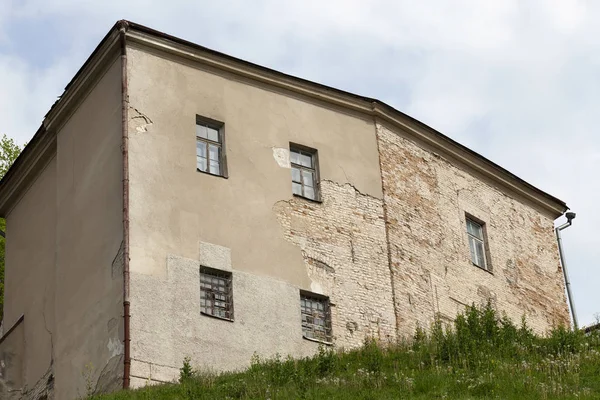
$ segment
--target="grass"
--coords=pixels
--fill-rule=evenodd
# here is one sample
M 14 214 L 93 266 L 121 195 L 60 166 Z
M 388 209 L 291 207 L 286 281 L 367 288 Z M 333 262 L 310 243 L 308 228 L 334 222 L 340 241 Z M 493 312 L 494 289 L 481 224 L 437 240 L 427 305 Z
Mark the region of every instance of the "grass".
M 265 399 L 468 399 L 600 399 L 600 331 L 587 335 L 558 328 L 543 337 L 535 335 L 526 325 L 516 326 L 506 318 L 499 318 L 491 306 L 481 308 L 470 307 L 464 315 L 459 315 L 451 327 L 445 327 L 438 321 L 427 331 L 419 328 L 412 339 L 385 345 L 368 339 L 360 349 L 344 352 L 322 347 L 314 357 L 297 360 L 278 356 L 265 360 L 253 357 L 250 368 L 243 372 L 218 374 L 193 370 L 186 360 L 181 370 L 180 383 L 148 387 L 136 390 L 92 397 L 96 400 Z

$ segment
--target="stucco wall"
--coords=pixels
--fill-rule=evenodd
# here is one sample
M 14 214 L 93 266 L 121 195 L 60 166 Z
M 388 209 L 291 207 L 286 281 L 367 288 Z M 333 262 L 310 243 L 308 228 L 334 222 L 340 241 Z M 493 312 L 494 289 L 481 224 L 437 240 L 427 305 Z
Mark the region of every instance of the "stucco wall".
M 86 394 L 86 379 L 90 380 L 95 389 L 117 388 L 121 385 L 122 367 L 122 297 L 123 293 L 122 266 L 118 264 L 123 232 L 122 221 L 121 82 L 121 64 L 118 58 L 110 67 L 58 133 L 57 140 L 57 188 L 56 205 L 57 209 L 56 242 L 56 331 L 54 343 L 55 348 L 56 398 L 69 399 Z
M 16 205 L 7 216 L 6 221 L 7 230 L 5 268 L 4 327 L 10 328 L 21 315 L 25 316 L 22 333 L 25 345 L 21 365 L 23 375 L 22 384 L 32 388 L 51 366 L 52 354 L 52 338 L 49 332 L 55 328 L 54 308 L 55 290 L 55 238 L 57 215 L 55 203 L 56 195 L 56 158 L 53 158 Z M 20 334 L 16 331 L 11 334 Z
M 455 165 L 399 131 L 394 132 L 366 118 L 222 73 L 133 47 L 129 48 L 130 106 L 129 111 L 130 159 L 132 375 L 134 385 L 173 379 L 185 356 L 190 356 L 196 366 L 230 370 L 247 365 L 253 352 L 269 356 L 276 352 L 298 356 L 313 352 L 316 345 L 301 339 L 298 294 L 301 289 L 324 294 L 331 299 L 333 335 L 337 346 L 350 347 L 361 344 L 367 335 L 386 340 L 413 333 L 417 324 L 428 327 L 437 313 L 450 321 L 465 305 L 489 301 L 516 321 L 524 314 L 539 333 L 557 324 L 569 322 L 551 219 L 506 194 L 487 181 Z M 233 271 L 236 320 L 230 323 L 199 315 L 199 266 L 209 265 L 214 249 L 225 249 L 226 268 Z M 195 172 L 195 115 L 224 122 L 229 179 Z M 292 142 L 319 149 L 322 202 L 313 202 L 291 196 L 288 143 Z M 492 273 L 476 268 L 470 261 L 465 224 L 465 212 L 485 221 L 490 248 Z
M 166 261 L 166 277 L 141 274 L 135 274 L 136 299 L 143 298 L 144 302 L 138 302 L 135 316 L 132 320 L 132 352 L 135 356 L 132 362 L 132 385 L 138 386 L 150 381 L 168 382 L 178 378 L 183 358 L 188 355 L 196 367 L 205 368 L 217 371 L 238 369 L 248 365 L 254 353 L 263 356 L 272 356 L 276 354 L 292 354 L 299 356 L 311 354 L 317 347 L 316 343 L 299 339 L 302 335 L 300 322 L 299 293 L 298 288 L 285 282 L 236 270 L 230 267 L 225 269 L 231 270 L 234 296 L 234 322 L 223 320 L 200 314 L 199 304 L 200 296 L 200 264 L 223 269 L 223 265 L 175 256 L 169 256 Z M 205 248 L 211 248 L 211 244 L 205 244 Z
M 377 124 L 377 133 L 381 155 L 381 163 L 398 318 L 398 329 L 401 334 L 412 334 L 418 322 L 422 327 L 428 327 L 436 313 L 449 320 L 466 305 L 485 303 L 489 300 L 500 310 L 518 323 L 524 314 L 531 327 L 541 333 L 556 325 L 569 323 L 568 313 L 552 220 L 530 207 L 506 195 L 480 178 L 460 169 L 435 153 L 407 138 L 402 131 Z M 479 268 L 471 263 L 465 221 L 466 213 L 479 219 L 486 225 L 492 274 Z
M 21 314 L 25 315 L 23 325 L 25 346 L 23 362 L 25 398 L 36 398 L 42 394 L 51 395 L 48 389 L 54 386 L 56 399 L 71 399 L 86 395 L 88 384 L 95 390 L 120 388 L 122 373 L 122 260 L 118 257 L 122 240 L 122 187 L 120 61 L 116 60 L 108 69 L 56 134 L 56 154 L 7 217 L 5 326 L 10 326 Z
M 8 397 L 8 391 L 23 387 L 23 364 L 25 352 L 24 343 L 24 330 L 23 319 L 19 319 L 17 322 L 0 342 L 0 398 Z
M 234 271 L 256 283 L 265 297 L 270 291 L 270 285 L 285 285 L 286 291 L 274 291 L 283 297 L 252 305 L 246 318 L 258 313 L 269 322 L 243 325 L 240 320 L 225 326 L 231 333 L 214 348 L 217 354 L 227 354 L 220 366 L 246 366 L 253 351 L 301 355 L 306 347 L 314 350 L 317 346 L 301 338 L 298 289 L 321 292 L 334 300 L 334 335 L 338 344 L 348 346 L 362 342 L 365 332 L 381 332 L 382 337 L 393 335 L 394 325 L 393 303 L 389 299 L 390 279 L 386 264 L 377 264 L 377 275 L 366 282 L 372 266 L 385 258 L 385 232 L 383 228 L 381 201 L 382 193 L 373 121 L 313 103 L 288 93 L 277 92 L 234 77 L 192 67 L 186 63 L 161 58 L 132 47 L 128 51 L 130 114 L 130 205 L 132 358 L 145 362 L 180 367 L 187 348 L 191 349 L 204 340 L 201 327 L 212 327 L 215 321 L 199 315 L 198 295 L 185 305 L 198 328 L 192 335 L 175 329 L 173 338 L 164 342 L 160 336 L 145 334 L 141 330 L 159 331 L 165 323 L 155 326 L 144 311 L 148 299 L 167 289 L 158 284 L 167 278 L 167 258 L 171 255 L 197 261 L 201 255 L 198 243 L 205 242 L 231 249 L 231 263 Z M 195 115 L 207 117 L 224 122 L 229 179 L 197 173 L 195 154 Z M 324 202 L 319 204 L 292 197 L 288 150 L 290 141 L 318 149 Z M 330 236 L 310 233 L 310 224 L 327 217 L 333 230 Z M 321 261 L 338 270 L 336 282 L 314 269 L 314 259 Z M 365 302 L 369 292 L 381 287 L 386 289 L 379 297 L 382 308 Z M 364 297 L 351 298 L 342 294 L 346 291 L 364 291 Z M 361 330 L 352 334 L 346 327 L 346 322 L 356 322 Z M 195 290 L 196 280 L 181 282 L 185 290 Z M 171 325 L 180 323 L 176 316 L 160 315 Z M 296 326 L 279 339 L 281 325 Z M 287 311 L 271 318 L 273 307 L 285 307 Z M 158 282 L 151 292 L 144 287 L 147 281 Z M 204 365 L 206 357 L 199 354 L 193 362 Z M 228 342 L 250 340 L 247 347 Z M 306 240 L 291 240 L 293 234 L 304 235 Z M 236 291 L 234 300 L 238 305 L 244 302 Z M 300 216 L 304 207 L 314 211 Z M 327 245 L 337 256 L 327 255 Z M 345 201 L 344 209 L 332 214 Z M 245 314 L 236 304 L 236 313 Z M 172 348 L 170 340 L 180 344 Z

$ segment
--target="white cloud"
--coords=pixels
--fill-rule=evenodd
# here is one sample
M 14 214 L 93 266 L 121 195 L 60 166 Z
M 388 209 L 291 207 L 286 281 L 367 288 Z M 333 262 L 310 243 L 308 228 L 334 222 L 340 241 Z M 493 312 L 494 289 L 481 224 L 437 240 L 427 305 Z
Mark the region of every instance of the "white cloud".
M 600 24 L 600 3 L 571 0 L 490 1 L 470 0 L 417 2 L 409 0 L 346 0 L 287 2 L 273 0 L 204 2 L 106 0 L 100 7 L 96 1 L 64 0 L 0 1 L 0 129 L 23 142 L 33 134 L 50 105 L 93 48 L 117 19 L 126 18 L 223 52 L 313 80 L 384 100 L 479 152 L 537 186 L 565 200 L 579 214 L 573 226 L 563 233 L 579 313 L 583 322 L 593 322 L 593 314 L 599 311 L 600 295 L 594 284 L 600 280 L 598 265 L 600 241 L 596 231 L 600 218 L 596 208 L 600 187 L 595 171 L 600 171 L 600 136 L 596 132 L 596 115 L 600 105 Z M 39 54 L 49 53 L 46 62 L 39 62 Z M 30 39 L 27 43 L 21 38 L 26 28 Z M 52 28 L 35 30 L 39 24 Z

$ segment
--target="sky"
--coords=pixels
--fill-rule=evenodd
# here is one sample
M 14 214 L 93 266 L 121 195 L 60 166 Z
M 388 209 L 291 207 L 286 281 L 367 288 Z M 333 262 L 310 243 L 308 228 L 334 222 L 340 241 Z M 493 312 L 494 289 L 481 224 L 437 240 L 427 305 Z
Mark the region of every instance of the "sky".
M 600 312 L 600 236 L 594 228 L 600 226 L 600 139 L 596 120 L 600 107 L 600 2 L 568 0 L 435 0 L 425 1 L 393 0 L 309 0 L 295 1 L 273 0 L 237 1 L 171 0 L 167 1 L 115 0 L 0 0 L 0 131 L 16 139 L 20 145 L 30 140 L 53 102 L 112 25 L 119 19 L 127 19 L 236 57 L 320 83 L 381 100 L 431 126 L 500 165 L 539 188 L 563 200 L 578 214 L 573 226 L 563 231 L 564 246 L 580 325 L 595 323 Z

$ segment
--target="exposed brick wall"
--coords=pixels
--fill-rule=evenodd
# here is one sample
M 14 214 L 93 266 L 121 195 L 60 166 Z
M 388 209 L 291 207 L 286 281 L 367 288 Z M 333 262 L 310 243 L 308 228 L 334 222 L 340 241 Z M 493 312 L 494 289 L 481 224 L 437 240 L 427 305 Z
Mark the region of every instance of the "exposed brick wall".
M 377 129 L 388 231 L 396 301 L 398 329 L 400 334 L 412 334 L 417 324 L 428 327 L 437 312 L 444 318 L 450 319 L 467 304 L 480 304 L 489 301 L 517 323 L 524 314 L 535 331 L 542 332 L 558 324 L 568 324 L 568 313 L 552 220 L 526 205 L 506 195 L 478 178 L 451 164 L 440 156 L 421 147 L 378 123 Z M 492 263 L 492 274 L 471 264 L 465 221 L 465 212 L 485 222 L 489 246 L 488 260 Z
M 322 204 L 298 198 L 279 202 L 273 207 L 284 230 L 284 238 L 301 247 L 309 276 L 312 282 L 310 290 L 329 296 L 332 303 L 332 330 L 338 346 L 351 347 L 362 344 L 368 335 L 385 340 L 394 340 L 396 336 L 391 284 L 388 262 L 382 200 L 374 197 L 362 194 L 349 184 L 341 185 L 324 179 L 321 183 Z

